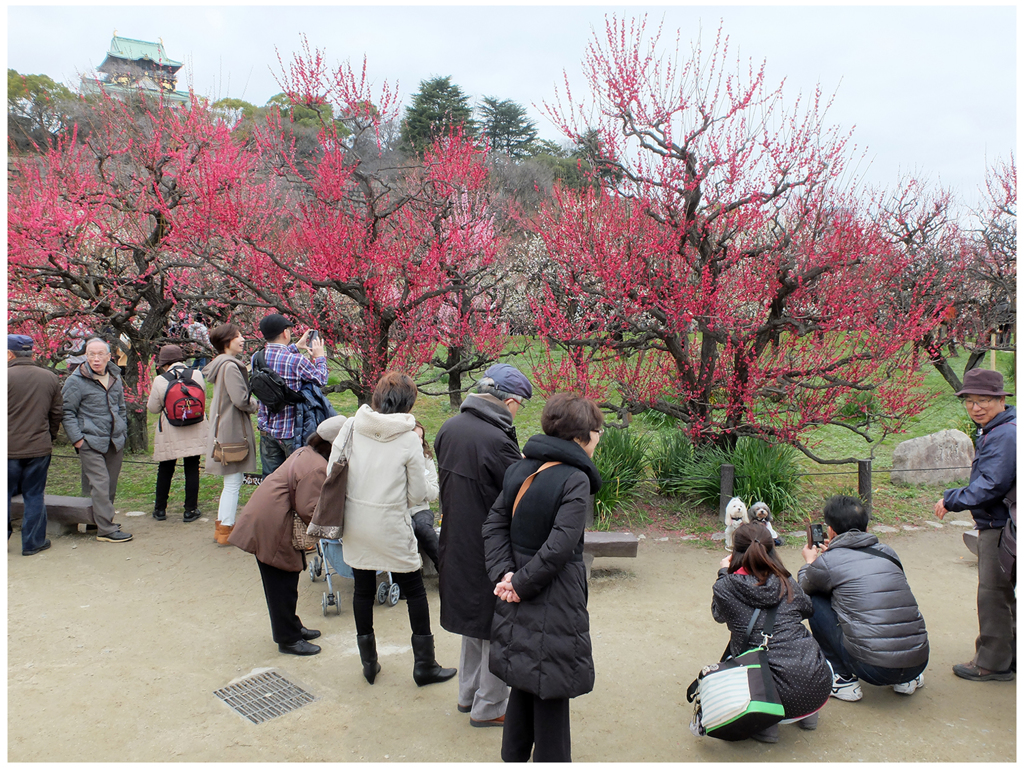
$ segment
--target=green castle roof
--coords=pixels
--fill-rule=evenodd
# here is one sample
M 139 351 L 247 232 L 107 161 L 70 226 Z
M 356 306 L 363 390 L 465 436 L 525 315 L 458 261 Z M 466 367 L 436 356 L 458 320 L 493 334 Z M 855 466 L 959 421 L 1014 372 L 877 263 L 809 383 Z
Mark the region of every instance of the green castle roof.
M 182 68 L 182 62 L 171 60 L 167 55 L 162 42 L 155 43 L 120 37 L 115 35 L 112 40 L 106 56 L 129 61 L 149 60 L 161 66 L 177 69 Z

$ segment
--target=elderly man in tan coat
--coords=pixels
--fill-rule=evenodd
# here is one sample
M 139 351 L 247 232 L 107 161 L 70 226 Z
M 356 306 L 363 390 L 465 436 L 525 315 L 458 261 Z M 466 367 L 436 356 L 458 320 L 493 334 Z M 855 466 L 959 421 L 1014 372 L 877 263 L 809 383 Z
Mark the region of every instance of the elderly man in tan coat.
M 153 519 L 160 521 L 166 520 L 166 509 L 171 485 L 178 458 L 182 459 L 185 477 L 184 523 L 193 522 L 201 516 L 198 506 L 200 456 L 205 451 L 208 434 L 208 425 L 205 415 L 197 423 L 181 426 L 171 424 L 165 411 L 165 399 L 169 387 L 178 386 L 175 380 L 179 378 L 192 381 L 205 396 L 205 382 L 201 373 L 197 370 L 185 368 L 183 351 L 176 345 L 167 345 L 160 349 L 156 362 L 158 375 L 154 380 L 147 404 L 148 411 L 160 414 L 155 432 L 153 459 L 159 463 L 156 486 Z

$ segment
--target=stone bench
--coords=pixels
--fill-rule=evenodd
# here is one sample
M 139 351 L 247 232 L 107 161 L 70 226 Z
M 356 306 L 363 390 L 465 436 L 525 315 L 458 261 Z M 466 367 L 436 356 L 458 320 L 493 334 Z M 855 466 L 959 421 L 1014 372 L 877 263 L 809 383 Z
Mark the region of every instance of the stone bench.
M 91 499 L 87 497 L 65 496 L 45 494 L 44 499 L 47 516 L 47 535 L 61 535 L 77 532 L 79 524 L 95 525 Z M 24 503 L 22 495 L 15 495 L 11 501 L 11 520 L 21 520 L 24 515 Z
M 629 532 L 603 532 L 587 530 L 584 537 L 584 552 L 583 556 L 586 572 L 586 577 L 589 581 L 593 561 L 595 557 L 637 557 L 639 539 Z

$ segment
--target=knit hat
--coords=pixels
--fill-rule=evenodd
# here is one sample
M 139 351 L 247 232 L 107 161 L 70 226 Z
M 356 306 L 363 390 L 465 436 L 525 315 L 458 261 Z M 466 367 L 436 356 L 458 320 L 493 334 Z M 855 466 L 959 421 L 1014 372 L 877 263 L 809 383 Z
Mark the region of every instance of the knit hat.
M 184 360 L 184 355 L 180 346 L 171 344 L 163 346 L 158 352 L 156 364 L 157 368 L 176 362 L 180 362 Z

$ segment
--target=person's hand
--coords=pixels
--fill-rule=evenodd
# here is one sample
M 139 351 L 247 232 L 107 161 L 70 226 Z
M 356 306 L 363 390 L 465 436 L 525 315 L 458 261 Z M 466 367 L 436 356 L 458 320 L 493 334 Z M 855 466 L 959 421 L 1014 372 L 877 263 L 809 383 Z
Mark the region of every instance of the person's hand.
M 823 550 L 817 547 L 812 547 L 808 544 L 805 544 L 801 553 L 806 563 L 811 564 L 816 560 Z
M 720 562 L 720 568 L 728 568 L 731 564 L 731 553 L 725 556 Z
M 520 602 L 520 599 L 511 583 L 513 572 L 507 572 L 503 578 L 495 587 L 494 594 L 501 599 L 509 603 L 516 602 Z
M 322 337 L 318 335 L 316 339 L 313 340 L 309 346 L 309 350 L 313 358 L 325 357 L 325 344 Z
M 304 351 L 309 349 L 308 344 L 308 338 L 313 329 L 308 328 L 302 335 L 295 343 L 296 348 Z
M 81 447 L 84 443 L 84 438 L 76 442 L 73 446 L 76 450 L 81 448 Z
M 944 504 L 944 499 L 940 498 L 936 503 L 934 509 L 934 514 L 939 520 L 943 520 L 945 516 L 949 511 Z

